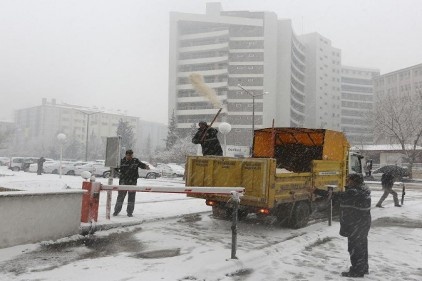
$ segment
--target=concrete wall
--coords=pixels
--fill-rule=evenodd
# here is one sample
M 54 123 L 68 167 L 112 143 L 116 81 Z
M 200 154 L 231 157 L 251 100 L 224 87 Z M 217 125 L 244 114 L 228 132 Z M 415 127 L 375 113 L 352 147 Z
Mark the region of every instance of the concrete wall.
M 83 190 L 73 190 L 72 191 L 52 192 L 43 192 L 11 191 L 0 192 L 0 248 L 8 247 L 21 244 L 32 243 L 61 238 L 79 233 L 81 214 L 81 208 Z

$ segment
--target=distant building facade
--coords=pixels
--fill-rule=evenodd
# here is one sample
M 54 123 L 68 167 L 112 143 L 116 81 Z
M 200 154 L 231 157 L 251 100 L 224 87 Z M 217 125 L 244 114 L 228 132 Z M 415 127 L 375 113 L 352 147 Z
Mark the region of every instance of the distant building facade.
M 152 150 L 159 146 L 163 146 L 162 133 L 167 130 L 167 126 L 163 124 L 152 123 L 148 126 L 155 128 L 160 134 L 155 133 L 153 128 L 145 129 L 148 125 L 148 121 L 141 121 L 138 117 L 128 116 L 124 114 L 118 113 L 107 112 L 103 110 L 75 105 L 63 104 L 58 104 L 53 98 L 50 103 L 44 98 L 41 105 L 33 107 L 15 110 L 16 140 L 15 145 L 23 147 L 27 145 L 44 148 L 44 151 L 50 147 L 57 146 L 57 135 L 60 133 L 66 134 L 68 143 L 73 142 L 79 143 L 85 146 L 88 139 L 90 149 L 103 148 L 107 137 L 116 136 L 117 128 L 120 120 L 127 122 L 129 126 L 133 128 L 134 138 L 137 142 L 133 150 L 138 148 L 137 155 L 139 155 L 140 147 L 150 137 Z
M 406 93 L 413 95 L 418 94 L 422 95 L 422 64 L 418 64 L 410 67 L 398 70 L 375 77 L 374 82 L 374 88 L 375 94 L 381 97 L 387 95 L 391 95 L 399 97 Z
M 346 66 L 342 66 L 341 73 L 341 129 L 346 135 L 350 143 L 354 145 L 361 144 L 373 144 L 374 142 L 373 124 L 369 117 L 369 113 L 373 111 L 374 101 L 374 94 L 373 79 L 379 76 L 379 70 L 375 69 Z

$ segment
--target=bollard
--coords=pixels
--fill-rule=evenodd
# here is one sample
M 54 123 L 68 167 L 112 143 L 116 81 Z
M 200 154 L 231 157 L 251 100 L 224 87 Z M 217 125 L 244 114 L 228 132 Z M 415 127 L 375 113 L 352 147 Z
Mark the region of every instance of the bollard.
M 331 226 L 332 224 L 332 216 L 333 206 L 332 202 L 333 188 L 334 187 L 330 186 L 328 187 L 329 197 L 329 204 L 328 213 L 329 211 L 328 216 L 328 226 Z
M 101 183 L 97 182 L 91 182 L 83 181 L 82 189 L 88 191 L 83 194 L 82 201 L 81 222 L 87 223 L 88 222 L 97 221 L 98 217 L 98 212 L 99 202 Z
M 237 259 L 236 255 L 237 245 L 237 229 L 239 202 L 240 204 L 240 193 L 232 191 L 231 194 L 232 195 L 231 200 L 233 204 L 232 224 L 231 228 L 232 230 L 232 242 L 231 255 L 231 259 Z
M 406 184 L 402 183 L 402 192 L 401 201 L 401 205 L 405 204 L 404 203 L 404 198 L 406 193 L 405 190 L 405 185 Z

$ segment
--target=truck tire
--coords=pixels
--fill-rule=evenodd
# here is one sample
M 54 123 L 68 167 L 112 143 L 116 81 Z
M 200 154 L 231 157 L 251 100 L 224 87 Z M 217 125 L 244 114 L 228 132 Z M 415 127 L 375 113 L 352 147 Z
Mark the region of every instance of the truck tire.
M 232 215 L 231 209 L 225 207 L 217 206 L 212 206 L 212 213 L 214 218 L 220 219 L 224 219 L 226 220 L 231 218 L 231 213 Z
M 290 220 L 289 222 L 289 226 L 294 229 L 298 229 L 304 227 L 308 224 L 309 218 L 311 212 L 310 208 L 309 203 L 304 201 L 301 201 L 296 203 L 291 214 Z

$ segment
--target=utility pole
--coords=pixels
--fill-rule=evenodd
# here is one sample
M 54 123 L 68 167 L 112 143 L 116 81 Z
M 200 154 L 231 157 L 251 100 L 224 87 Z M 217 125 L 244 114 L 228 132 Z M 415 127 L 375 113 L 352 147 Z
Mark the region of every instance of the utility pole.
M 89 128 L 90 116 L 99 113 L 101 113 L 101 111 L 92 112 L 82 111 L 84 110 L 74 109 L 77 111 L 87 116 L 86 131 L 85 149 L 85 160 L 87 163 L 88 159 L 88 150 L 89 132 Z

